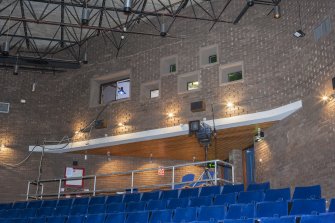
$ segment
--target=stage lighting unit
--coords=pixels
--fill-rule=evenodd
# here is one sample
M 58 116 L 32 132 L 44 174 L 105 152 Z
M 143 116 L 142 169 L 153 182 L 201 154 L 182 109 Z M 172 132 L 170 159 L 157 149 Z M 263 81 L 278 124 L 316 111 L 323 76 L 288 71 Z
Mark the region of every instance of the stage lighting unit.
M 125 0 L 124 3 L 124 12 L 129 13 L 131 12 L 132 8 L 132 0 Z
M 9 55 L 10 45 L 8 41 L 5 41 L 3 44 L 2 49 L 2 53 L 4 56 L 8 56 Z
M 82 25 L 88 25 L 89 21 L 89 9 L 87 8 L 83 8 L 82 12 L 82 16 L 81 19 Z
M 13 75 L 18 75 L 19 73 L 19 66 L 16 64 L 14 67 Z
M 161 23 L 160 26 L 160 36 L 165 37 L 167 34 L 166 27 L 165 23 Z
M 305 36 L 305 33 L 301 30 L 297 30 L 294 34 L 295 37 L 300 38 Z
M 124 87 L 119 87 L 117 92 L 119 96 L 120 95 L 125 95 L 126 93 L 123 88 Z
M 86 53 L 85 51 L 84 56 L 82 63 L 84 64 L 88 64 L 87 51 Z
M 258 128 L 258 130 L 255 136 L 254 140 L 255 142 L 259 142 L 263 140 L 265 136 L 264 132 L 260 130 L 262 129 Z
M 280 7 L 281 6 L 277 5 L 275 6 L 274 7 L 274 17 L 275 19 L 279 19 L 281 16 L 281 12 Z
M 249 6 L 253 6 L 254 4 L 254 0 L 247 0 L 247 5 Z
M 197 120 L 193 121 L 189 121 L 189 135 L 193 135 L 191 134 L 198 132 L 200 129 L 200 120 Z
M 198 139 L 199 143 L 206 147 L 210 144 L 211 141 L 212 131 L 211 127 L 207 124 L 203 122 L 201 122 L 199 131 L 196 132 L 196 136 Z

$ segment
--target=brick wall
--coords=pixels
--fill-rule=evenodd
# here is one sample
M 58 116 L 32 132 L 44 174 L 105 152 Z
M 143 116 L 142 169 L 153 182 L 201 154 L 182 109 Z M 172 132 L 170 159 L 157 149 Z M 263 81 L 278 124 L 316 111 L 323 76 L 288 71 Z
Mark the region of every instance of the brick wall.
M 108 121 L 108 129 L 92 131 L 91 138 L 134 132 L 186 123 L 190 120 L 206 118 L 211 119 L 211 110 L 192 114 L 189 109 L 190 102 L 202 99 L 208 104 L 215 103 L 216 117 L 221 118 L 267 110 L 298 100 L 303 100 L 303 109 L 285 120 L 275 125 L 266 132 L 266 141 L 256 146 L 256 160 L 262 159 L 262 163 L 257 162 L 257 179 L 261 181 L 270 179 L 274 187 L 321 183 L 326 197 L 335 196 L 334 185 L 332 181 L 334 157 L 333 147 L 334 121 L 332 104 L 320 104 L 320 96 L 326 92 L 331 93 L 330 81 L 334 74 L 334 31 L 315 43 L 312 30 L 328 15 L 334 21 L 335 2 L 323 0 L 317 1 L 310 0 L 301 2 L 303 27 L 307 35 L 301 39 L 296 39 L 291 34 L 299 28 L 296 1 L 282 1 L 283 17 L 277 21 L 270 16 L 265 16 L 268 10 L 261 6 L 252 7 L 238 25 L 219 24 L 209 33 L 207 23 L 187 21 L 177 22 L 173 29 L 174 33 L 187 34 L 187 39 L 161 39 L 154 37 L 132 36 L 119 56 L 115 58 L 115 51 L 111 45 L 98 38 L 91 43 L 89 50 L 89 65 L 83 65 L 82 69 L 61 74 L 21 72 L 19 76 L 13 76 L 11 70 L 0 70 L 0 101 L 11 102 L 11 113 L 0 115 L 0 140 L 5 142 L 7 148 L 0 152 L 0 162 L 17 162 L 27 156 L 27 146 L 45 140 L 59 140 L 65 135 L 71 136 L 74 132 L 89 123 L 102 107 L 89 107 L 90 83 L 91 78 L 109 74 L 131 68 L 131 100 L 114 103 L 100 116 Z M 73 160 L 77 160 L 89 173 L 102 172 L 121 166 L 126 170 L 139 168 L 143 165 L 149 165 L 147 159 L 119 158 L 117 163 L 106 164 L 106 157 L 94 157 L 85 162 L 80 155 L 57 155 L 47 154 L 43 164 L 43 178 L 62 176 L 65 166 L 71 165 Z M 0 191 L 0 201 L 20 199 L 25 192 L 27 180 L 36 178 L 40 154 L 33 154 L 30 160 L 19 168 L 0 167 L 0 174 L 2 181 Z M 219 64 L 232 63 L 243 60 L 245 68 L 244 82 L 219 87 L 219 65 L 203 68 L 199 64 L 199 48 L 217 43 L 219 50 Z M 177 76 L 200 69 L 202 89 L 193 93 L 177 94 Z M 140 84 L 153 81 L 161 79 L 161 98 L 148 104 L 140 101 Z M 160 78 L 159 67 L 160 57 L 178 54 L 178 73 Z M 233 8 L 237 13 L 243 7 L 243 3 L 234 0 Z M 235 103 L 235 108 L 228 111 L 224 105 L 228 100 Z M 114 126 L 122 119 L 127 123 L 126 127 L 119 128 Z M 166 113 L 172 111 L 176 114 L 175 119 L 166 119 Z M 30 92 L 34 78 L 38 83 L 36 92 Z M 156 161 L 160 164 L 172 164 L 177 161 Z M 21 98 L 27 99 L 27 104 L 18 103 Z

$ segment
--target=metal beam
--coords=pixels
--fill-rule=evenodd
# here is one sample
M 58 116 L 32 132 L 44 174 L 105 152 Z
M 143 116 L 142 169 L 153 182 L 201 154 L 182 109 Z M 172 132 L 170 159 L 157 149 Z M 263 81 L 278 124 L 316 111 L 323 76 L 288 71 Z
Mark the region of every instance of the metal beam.
M 23 22 L 23 26 L 25 38 L 26 45 L 29 50 L 30 47 L 30 43 L 28 39 L 27 26 L 27 24 L 24 20 Z M 25 18 L 25 13 L 23 4 L 23 0 L 20 0 L 20 1 L 21 17 L 24 18 Z
M 53 38 L 40 37 L 34 36 L 27 36 L 15 34 L 5 34 L 4 36 L 14 37 L 27 39 L 29 42 L 29 39 L 41 40 L 44 41 L 59 42 L 68 43 L 73 44 L 77 42 L 66 40 L 64 40 Z

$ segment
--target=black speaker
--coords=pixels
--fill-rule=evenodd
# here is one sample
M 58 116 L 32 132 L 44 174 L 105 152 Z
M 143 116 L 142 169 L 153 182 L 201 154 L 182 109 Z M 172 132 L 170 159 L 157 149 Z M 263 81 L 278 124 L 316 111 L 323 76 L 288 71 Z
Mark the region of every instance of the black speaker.
M 335 77 L 333 77 L 332 80 L 332 85 L 334 91 L 335 89 Z
M 198 112 L 205 111 L 206 109 L 205 102 L 203 101 L 198 101 L 196 102 L 192 102 L 191 105 L 191 111 L 194 112 Z

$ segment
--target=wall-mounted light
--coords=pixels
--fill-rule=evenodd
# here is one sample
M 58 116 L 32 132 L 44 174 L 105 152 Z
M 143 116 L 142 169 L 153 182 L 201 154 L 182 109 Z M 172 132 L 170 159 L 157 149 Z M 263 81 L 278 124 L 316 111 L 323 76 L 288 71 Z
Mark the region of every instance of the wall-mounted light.
M 2 143 L 0 147 L 0 151 L 1 150 L 5 148 L 5 145 Z
M 229 108 L 233 108 L 234 106 L 235 105 L 231 102 L 227 102 L 226 106 Z
M 87 151 L 85 151 L 84 160 L 87 160 L 88 158 Z
M 258 128 L 257 131 L 256 136 L 255 134 L 254 140 L 255 142 L 259 142 L 263 140 L 265 135 L 263 131 L 262 132 L 261 128 Z
M 322 101 L 327 102 L 333 101 L 335 98 L 335 94 L 333 94 L 329 95 L 330 96 L 326 95 L 322 96 Z
M 151 152 L 149 162 L 152 163 L 153 161 L 153 154 Z
M 111 154 L 109 150 L 107 153 L 107 161 L 111 161 Z
M 168 113 L 167 114 L 168 118 L 173 118 L 175 116 L 174 113 L 170 112 Z
M 125 123 L 120 122 L 119 121 L 118 126 L 121 127 L 125 126 Z

